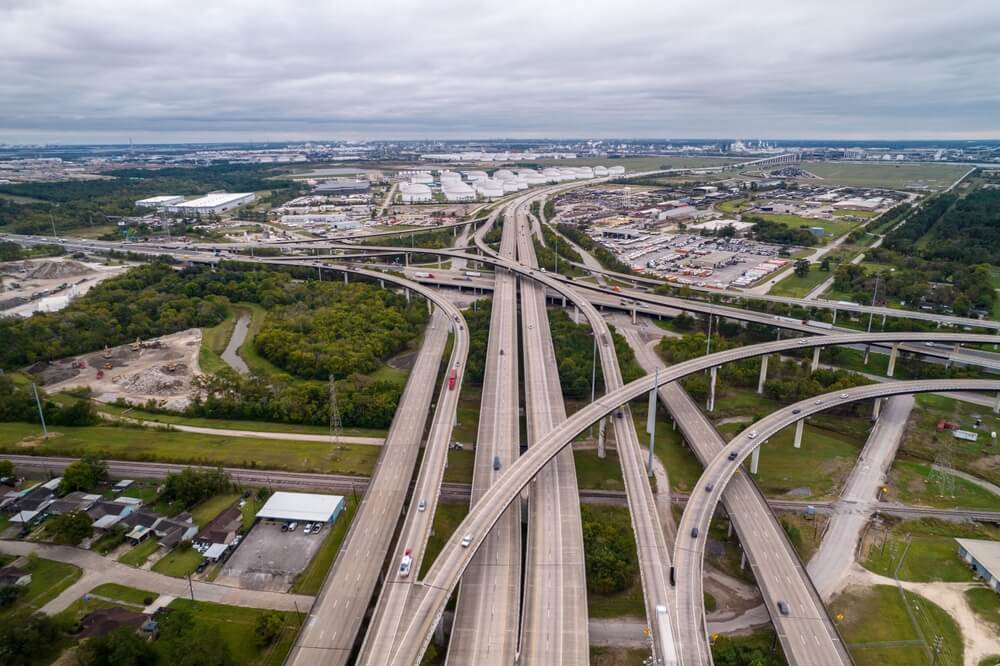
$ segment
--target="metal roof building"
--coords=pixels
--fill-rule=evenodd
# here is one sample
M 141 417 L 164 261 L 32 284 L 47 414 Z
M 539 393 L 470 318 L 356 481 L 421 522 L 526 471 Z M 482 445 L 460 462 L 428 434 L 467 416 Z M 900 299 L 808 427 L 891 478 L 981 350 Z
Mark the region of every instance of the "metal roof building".
M 1000 594 L 1000 541 L 995 541 L 972 539 L 956 538 L 959 548 L 959 555 L 989 587 Z
M 288 521 L 297 521 L 329 523 L 335 521 L 345 507 L 344 496 L 307 493 L 278 492 L 272 494 L 264 505 L 256 514 L 257 518 Z
M 192 200 L 165 207 L 168 211 L 177 213 L 204 214 L 221 213 L 251 202 L 256 198 L 254 193 L 214 193 Z

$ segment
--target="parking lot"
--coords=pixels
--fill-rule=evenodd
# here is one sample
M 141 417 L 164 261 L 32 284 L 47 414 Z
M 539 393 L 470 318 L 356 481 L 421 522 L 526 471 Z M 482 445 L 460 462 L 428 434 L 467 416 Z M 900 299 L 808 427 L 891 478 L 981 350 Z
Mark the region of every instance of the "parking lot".
M 303 533 L 303 523 L 299 523 L 295 532 L 281 532 L 281 521 L 262 521 L 257 523 L 225 564 L 216 582 L 248 589 L 284 592 L 288 590 L 296 577 L 308 564 L 329 532 L 330 526 L 326 525 L 320 533 L 308 535 Z

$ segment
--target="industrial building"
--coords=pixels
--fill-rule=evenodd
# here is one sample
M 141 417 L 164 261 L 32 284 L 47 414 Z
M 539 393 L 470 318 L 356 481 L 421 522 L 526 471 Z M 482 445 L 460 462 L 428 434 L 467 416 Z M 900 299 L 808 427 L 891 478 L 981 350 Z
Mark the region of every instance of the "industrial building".
M 371 185 L 369 181 L 361 180 L 330 180 L 318 184 L 313 190 L 315 194 L 324 195 L 338 195 L 361 194 L 368 194 Z
M 325 226 L 338 231 L 359 229 L 362 225 L 359 221 L 350 219 L 342 214 L 318 214 L 298 214 L 282 215 L 280 223 L 292 226 L 304 227 L 321 226 Z
M 165 207 L 178 204 L 184 202 L 184 197 L 179 195 L 161 195 L 140 200 L 135 202 L 135 207 L 146 208 L 161 209 Z
M 334 522 L 345 508 L 345 501 L 343 496 L 278 491 L 272 494 L 261 509 L 256 513 L 256 518 L 283 521 L 292 521 L 330 523 Z
M 973 570 L 975 574 L 979 577 L 994 591 L 1000 593 L 1000 541 L 957 538 L 956 541 L 959 546 L 959 555 Z
M 214 193 L 196 199 L 172 205 L 166 206 L 166 211 L 183 214 L 219 214 L 253 202 L 256 197 L 254 193 Z

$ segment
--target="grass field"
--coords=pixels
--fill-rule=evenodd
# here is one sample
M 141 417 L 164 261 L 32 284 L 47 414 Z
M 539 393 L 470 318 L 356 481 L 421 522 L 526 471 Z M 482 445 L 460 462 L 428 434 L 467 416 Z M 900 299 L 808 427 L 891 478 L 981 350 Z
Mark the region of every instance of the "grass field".
M 117 600 L 127 604 L 144 606 L 146 598 L 151 598 L 155 600 L 159 595 L 156 593 L 113 583 L 105 583 L 91 590 L 90 594 L 101 596 Z
M 1000 634 L 1000 596 L 994 591 L 984 586 L 966 590 L 964 594 L 969 605 L 980 618 L 993 626 L 998 634 Z
M 898 567 L 899 579 L 918 582 L 967 582 L 973 580 L 972 572 L 959 556 L 955 537 L 1000 540 L 1000 528 L 991 527 L 981 524 L 967 524 L 933 520 L 886 522 L 886 530 L 870 530 L 863 546 L 862 564 L 868 569 L 881 575 L 892 576 Z M 907 549 L 906 544 L 908 534 L 910 543 Z
M 46 604 L 79 579 L 82 574 L 81 569 L 73 565 L 40 558 L 29 558 L 29 563 L 22 568 L 31 573 L 32 578 L 30 582 L 12 605 L 0 610 L 0 620 L 15 613 L 31 613 L 39 610 Z
M 945 448 L 950 454 L 952 467 L 1000 485 L 1000 467 L 997 463 L 995 447 L 990 444 L 989 432 L 1000 431 L 1000 417 L 992 412 L 990 408 L 941 396 L 924 394 L 916 396 L 917 404 L 909 419 L 901 448 L 902 452 L 924 460 L 933 460 Z M 964 430 L 975 431 L 975 421 L 978 417 L 982 419 L 978 441 L 972 442 L 957 439 L 949 432 L 938 432 L 935 427 L 939 420 L 957 422 Z
M 204 527 L 235 502 L 240 497 L 238 493 L 223 494 L 216 495 L 204 501 L 193 508 L 191 512 L 193 521 L 200 527 Z
M 818 264 L 811 264 L 811 269 L 805 277 L 800 278 L 793 272 L 789 273 L 787 277 L 772 286 L 767 294 L 783 296 L 802 298 L 824 281 L 833 276 L 833 271 L 821 271 Z
M 831 614 L 843 613 L 844 618 L 839 627 L 858 666 L 914 666 L 931 664 L 931 656 L 920 636 L 939 636 L 943 637 L 943 648 L 937 663 L 960 666 L 964 649 L 960 631 L 954 621 L 939 607 L 918 595 L 905 591 L 906 600 L 916 619 L 917 627 L 911 620 L 897 587 L 880 585 L 869 588 L 850 587 L 831 602 Z
M 865 187 L 884 187 L 904 189 L 914 187 L 926 187 L 932 190 L 940 190 L 946 188 L 967 171 L 968 167 L 961 165 L 935 164 L 875 164 L 836 162 L 803 163 L 802 168 L 821 177 L 822 181 L 806 181 L 814 184 Z
M 235 327 L 237 314 L 232 307 L 226 318 L 216 326 L 202 329 L 202 342 L 199 352 L 199 365 L 202 371 L 208 373 L 215 373 L 229 366 L 220 357 L 226 347 Z
M 96 403 L 96 407 L 103 412 L 142 420 L 174 425 L 184 425 L 209 428 L 245 430 L 264 432 L 279 432 L 326 435 L 330 432 L 328 426 L 228 419 L 215 419 L 181 416 L 183 415 L 155 413 L 133 408 L 124 408 L 111 404 Z M 385 437 L 387 430 L 345 427 L 344 434 L 350 436 Z
M 345 498 L 346 503 L 344 511 L 333 526 L 329 530 L 320 547 L 306 568 L 296 579 L 291 589 L 293 593 L 308 594 L 317 594 L 329 570 L 335 560 L 344 539 L 354 518 L 358 502 L 352 495 Z
M 216 436 L 165 430 L 107 426 L 50 429 L 50 438 L 43 441 L 38 435 L 38 428 L 32 424 L 0 423 L 0 451 L 21 454 L 79 456 L 90 453 L 109 459 L 172 462 L 184 464 L 202 464 L 333 473 L 367 476 L 371 473 L 379 453 L 378 446 L 341 444 L 338 448 L 327 443 Z
M 821 543 L 825 527 L 829 520 L 828 516 L 818 513 L 811 518 L 807 518 L 801 512 L 789 511 L 775 511 L 776 515 L 783 524 L 792 544 L 802 561 L 807 564 Z
M 450 483 L 472 483 L 475 457 L 475 451 L 466 446 L 464 450 L 448 450 L 447 455 L 447 462 L 444 474 L 443 481 Z
M 455 530 L 468 513 L 468 504 L 464 502 L 439 502 L 436 508 L 431 535 L 426 546 L 421 564 L 420 576 L 422 577 L 429 569 L 433 562 Z
M 859 222 L 845 219 L 829 220 L 802 217 L 797 215 L 784 213 L 760 213 L 754 212 L 753 215 L 769 221 L 780 223 L 792 228 L 798 228 L 802 226 L 811 227 L 823 227 L 826 232 L 825 240 L 830 241 L 849 232 L 859 224 Z
M 185 550 L 175 548 L 168 553 L 153 565 L 152 570 L 167 575 L 175 577 L 185 577 L 194 573 L 196 568 L 203 558 L 201 553 L 200 553 L 192 547 Z
M 154 553 L 160 548 L 159 544 L 155 537 L 150 537 L 145 540 L 119 557 L 118 561 L 124 564 L 135 567 L 141 567 L 149 558 Z
M 606 450 L 606 457 L 602 459 L 598 457 L 596 449 L 581 449 L 572 451 L 574 460 L 578 485 L 580 489 L 609 490 L 624 490 L 624 485 L 620 463 L 616 451 Z
M 214 603 L 176 599 L 169 605 L 169 609 L 182 609 L 192 613 L 196 626 L 210 628 L 212 634 L 226 643 L 231 651 L 235 664 L 254 664 L 279 665 L 283 663 L 302 620 L 302 616 L 293 612 L 283 612 L 223 605 Z M 259 648 L 254 638 L 257 618 L 273 612 L 281 615 L 284 621 L 284 628 L 275 644 L 264 648 Z
M 744 635 L 736 635 L 720 636 L 712 643 L 712 652 L 715 663 L 737 663 L 730 661 L 722 661 L 720 657 L 736 653 L 755 660 L 751 661 L 738 662 L 756 666 L 775 666 L 787 664 L 780 644 L 773 630 L 767 629 Z M 776 653 L 768 658 L 772 650 L 772 645 Z
M 941 476 L 932 476 L 930 464 L 897 458 L 890 471 L 887 484 L 889 488 L 887 499 L 909 504 L 945 508 L 978 508 L 992 510 L 1000 510 L 1000 497 L 983 488 L 964 479 L 953 477 L 949 481 Z

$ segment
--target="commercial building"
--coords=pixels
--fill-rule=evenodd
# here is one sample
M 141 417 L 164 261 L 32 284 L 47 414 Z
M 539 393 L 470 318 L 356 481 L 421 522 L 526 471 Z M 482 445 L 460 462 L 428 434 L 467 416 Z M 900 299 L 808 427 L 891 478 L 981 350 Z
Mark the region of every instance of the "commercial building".
M 359 221 L 349 219 L 345 214 L 329 214 L 315 213 L 313 214 L 302 214 L 282 215 L 281 219 L 281 223 L 285 225 L 303 227 L 324 226 L 338 231 L 358 229 L 362 226 Z
M 184 197 L 179 195 L 161 195 L 140 200 L 135 202 L 136 207 L 144 208 L 161 209 L 169 206 L 178 204 L 184 202 Z
M 293 521 L 330 523 L 334 522 L 343 510 L 345 505 L 343 496 L 306 493 L 283 492 L 279 491 L 272 494 L 264 505 L 256 514 L 256 518 L 284 521 Z
M 959 555 L 988 586 L 996 592 L 1000 593 L 1000 541 L 996 541 L 956 538 L 959 548 Z
M 219 214 L 253 202 L 256 198 L 254 193 L 214 193 L 192 200 L 166 206 L 166 211 L 183 214 L 199 214 L 203 215 L 210 214 Z

